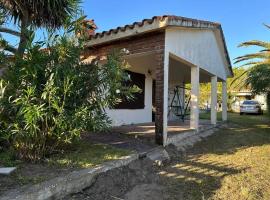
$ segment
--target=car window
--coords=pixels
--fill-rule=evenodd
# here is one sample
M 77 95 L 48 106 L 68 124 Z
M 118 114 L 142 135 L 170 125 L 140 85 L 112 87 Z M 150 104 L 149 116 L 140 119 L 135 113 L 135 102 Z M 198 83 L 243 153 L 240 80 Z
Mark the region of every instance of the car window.
M 256 101 L 244 101 L 243 104 L 250 105 L 254 105 L 259 103 Z

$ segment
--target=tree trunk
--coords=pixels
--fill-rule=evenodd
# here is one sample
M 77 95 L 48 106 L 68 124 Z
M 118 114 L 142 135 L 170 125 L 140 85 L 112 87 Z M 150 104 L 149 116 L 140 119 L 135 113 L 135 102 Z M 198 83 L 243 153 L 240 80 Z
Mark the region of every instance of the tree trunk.
M 20 33 L 21 31 L 20 40 L 17 53 L 18 53 L 18 56 L 22 58 L 25 52 L 26 46 L 29 39 L 29 32 L 28 28 L 29 24 L 29 20 L 28 13 L 26 12 L 24 12 L 24 15 L 21 21 L 21 28 Z

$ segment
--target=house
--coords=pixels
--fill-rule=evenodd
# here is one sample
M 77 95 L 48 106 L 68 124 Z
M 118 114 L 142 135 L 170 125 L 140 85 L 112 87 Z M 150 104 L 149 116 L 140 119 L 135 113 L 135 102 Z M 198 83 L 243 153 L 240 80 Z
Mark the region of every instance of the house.
M 154 106 L 155 114 L 154 120 L 155 128 L 155 142 L 161 145 L 168 145 L 168 118 L 170 99 L 169 91 L 176 86 L 182 86 L 180 93 L 185 94 L 185 84 L 191 83 L 190 97 L 190 118 L 189 125 L 191 130 L 199 131 L 199 108 L 198 104 L 199 96 L 199 84 L 204 83 L 211 82 L 211 125 L 217 124 L 217 82 L 222 82 L 222 119 L 227 121 L 227 92 L 226 79 L 233 76 L 232 69 L 221 25 L 217 23 L 175 16 L 164 15 L 166 16 L 156 16 L 150 19 L 145 19 L 140 22 L 136 22 L 132 24 L 91 35 L 86 44 L 85 56 L 85 61 L 90 61 L 95 58 L 106 59 L 106 55 L 113 49 L 126 49 L 129 53 L 125 58 L 129 64 L 130 75 L 135 84 L 139 84 L 143 91 L 134 102 L 128 103 L 124 103 L 115 109 L 109 109 L 106 111 L 108 115 L 112 120 L 114 125 L 133 124 L 153 122 L 152 111 Z

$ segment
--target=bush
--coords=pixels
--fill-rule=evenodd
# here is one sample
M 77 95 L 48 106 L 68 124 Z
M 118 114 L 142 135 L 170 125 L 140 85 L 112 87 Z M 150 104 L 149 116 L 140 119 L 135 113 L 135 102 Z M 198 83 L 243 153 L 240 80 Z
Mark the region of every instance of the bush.
M 55 37 L 48 43 L 49 49 L 40 49 L 45 44 L 40 42 L 35 43 L 29 42 L 27 49 L 27 53 L 22 59 L 16 58 L 16 63 L 10 63 L 1 80 L 0 89 L 0 107 L 1 111 L 0 116 L 0 136 L 16 153 L 19 158 L 34 161 L 42 159 L 48 154 L 61 150 L 68 144 L 79 139 L 82 131 L 97 131 L 106 128 L 110 122 L 103 109 L 112 106 L 117 103 L 120 93 L 131 97 L 131 93 L 137 91 L 136 87 L 130 88 L 124 87 L 121 83 L 128 77 L 123 68 L 123 62 L 119 52 L 112 52 L 107 58 L 108 62 L 103 65 L 94 62 L 90 64 L 82 64 L 80 58 L 82 47 L 77 40 L 65 35 L 61 37 Z

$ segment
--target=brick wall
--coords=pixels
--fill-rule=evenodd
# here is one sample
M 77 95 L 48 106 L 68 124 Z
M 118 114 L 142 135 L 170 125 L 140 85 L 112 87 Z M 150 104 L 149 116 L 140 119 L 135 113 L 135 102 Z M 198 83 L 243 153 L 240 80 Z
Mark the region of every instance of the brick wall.
M 156 69 L 155 73 L 156 77 L 156 90 L 155 94 L 156 94 L 155 98 L 156 110 L 155 120 L 156 142 L 161 145 L 163 144 L 163 100 L 164 96 L 163 92 L 164 82 L 163 84 L 164 76 L 164 53 L 165 39 L 165 35 L 164 31 L 160 31 L 162 32 L 157 32 L 136 36 L 130 38 L 117 41 L 105 44 L 100 45 L 96 45 L 93 47 L 89 47 L 85 52 L 84 58 L 90 61 L 94 58 L 99 57 L 105 57 L 108 53 L 114 49 L 127 49 L 129 52 L 129 54 L 145 53 L 150 52 L 155 52 L 156 65 Z

